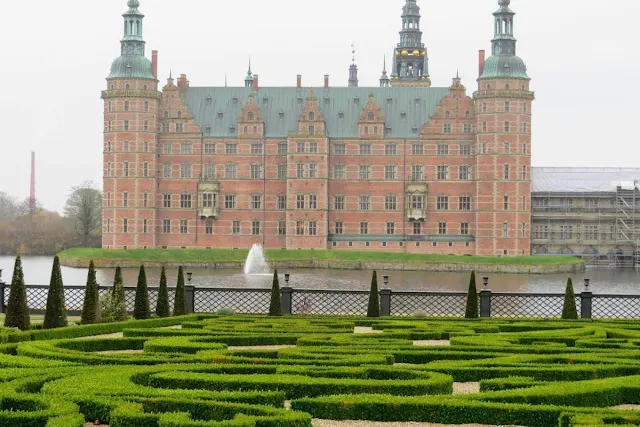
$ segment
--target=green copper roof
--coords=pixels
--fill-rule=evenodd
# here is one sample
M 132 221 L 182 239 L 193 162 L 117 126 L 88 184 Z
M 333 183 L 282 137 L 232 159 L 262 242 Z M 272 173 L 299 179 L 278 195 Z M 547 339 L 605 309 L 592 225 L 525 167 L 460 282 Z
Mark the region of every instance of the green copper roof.
M 328 90 L 316 89 L 315 93 L 319 107 L 325 116 L 327 132 L 331 138 L 359 138 L 358 120 L 372 93 L 385 118 L 388 138 L 417 139 L 422 126 L 434 115 L 441 100 L 450 93 L 448 88 L 371 88 L 339 87 Z M 237 120 L 251 92 L 251 88 L 224 87 L 210 88 L 190 87 L 184 95 L 190 113 L 200 126 L 205 137 L 237 137 Z M 306 87 L 299 91 L 295 88 L 268 88 L 261 88 L 255 96 L 255 100 L 265 121 L 265 135 L 270 138 L 285 138 L 290 133 L 298 130 L 298 118 L 305 107 L 307 97 L 312 89 Z
M 495 56 L 492 56 L 487 59 L 484 66 L 484 70 L 481 79 L 500 78 L 507 78 L 524 79 L 529 80 L 526 67 L 523 60 L 520 57 L 507 55 L 499 55 Z
M 153 75 L 151 61 L 144 56 L 134 55 L 124 55 L 115 59 L 111 67 L 111 71 L 107 79 L 127 78 L 156 79 Z

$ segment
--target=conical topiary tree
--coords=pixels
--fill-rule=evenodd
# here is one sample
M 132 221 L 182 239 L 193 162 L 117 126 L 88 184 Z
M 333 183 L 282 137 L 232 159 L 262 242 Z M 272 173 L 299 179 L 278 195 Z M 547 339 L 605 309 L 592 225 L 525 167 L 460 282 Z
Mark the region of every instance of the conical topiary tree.
M 186 295 L 184 274 L 184 270 L 182 266 L 180 266 L 178 272 L 178 276 L 176 290 L 175 294 L 173 316 L 181 316 L 185 315 L 187 310 L 186 303 Z
M 156 315 L 161 318 L 170 317 L 169 302 L 166 273 L 165 268 L 163 265 L 161 272 L 160 282 L 157 301 L 156 311 Z
M 115 299 L 117 290 L 116 289 L 118 284 L 123 284 L 122 269 L 118 266 L 115 271 L 114 283 L 112 289 L 112 299 Z
M 271 293 L 271 298 L 269 312 L 269 316 L 283 316 L 282 308 L 281 293 L 280 289 L 277 268 L 274 273 L 272 288 Z
M 4 327 L 17 328 L 24 331 L 30 329 L 30 319 L 29 310 L 27 302 L 26 291 L 22 266 L 21 257 L 18 256 L 15 262 L 6 313 Z
M 562 319 L 578 319 L 578 315 L 577 311 L 575 295 L 571 277 L 569 278 L 566 285 L 565 296 L 562 315 Z
M 367 317 L 380 317 L 380 306 L 379 293 L 377 279 L 377 273 L 375 270 L 373 273 L 370 291 L 368 304 Z
M 91 261 L 89 267 L 82 313 L 81 320 L 81 324 L 91 324 L 100 323 L 101 316 L 100 315 L 100 302 L 98 286 L 96 279 L 96 273 L 94 263 L 95 262 Z
M 476 284 L 475 271 L 472 271 L 469 286 L 466 305 L 465 318 L 470 319 L 475 319 L 479 317 L 479 305 L 477 289 Z
M 134 307 L 134 319 L 147 319 L 151 317 L 148 290 L 147 286 L 146 275 L 144 266 L 143 264 L 140 268 L 137 286 L 136 291 Z
M 64 286 L 60 268 L 59 257 L 55 256 L 48 293 L 45 316 L 43 326 L 44 329 L 50 329 L 68 326 L 64 292 Z
M 112 287 L 111 302 L 111 307 L 110 311 L 112 315 L 114 321 L 126 321 L 128 317 L 126 306 L 124 285 L 122 275 L 122 271 L 120 267 L 117 267 L 116 269 L 113 288 Z

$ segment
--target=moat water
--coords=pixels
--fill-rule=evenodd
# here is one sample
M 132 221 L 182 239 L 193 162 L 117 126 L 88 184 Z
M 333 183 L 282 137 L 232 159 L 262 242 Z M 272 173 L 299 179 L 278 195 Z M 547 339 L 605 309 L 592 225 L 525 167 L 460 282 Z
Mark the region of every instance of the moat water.
M 294 288 L 307 289 L 365 290 L 370 287 L 371 271 L 294 269 L 280 272 L 291 274 L 290 286 Z M 386 274 L 390 276 L 390 289 L 400 291 L 467 291 L 469 274 L 459 273 L 391 272 L 378 271 L 379 278 Z M 572 275 L 577 292 L 582 290 L 583 278 L 591 279 L 591 288 L 594 293 L 633 294 L 640 294 L 640 272 L 633 269 L 589 269 L 584 273 Z M 493 274 L 490 276 L 490 288 L 495 291 L 563 293 L 568 275 L 527 275 Z M 245 275 L 242 270 L 189 269 L 193 274 L 191 284 L 197 287 L 244 288 L 270 288 L 272 279 L 267 275 Z M 23 257 L 23 266 L 26 283 L 32 285 L 45 285 L 49 284 L 53 257 Z M 85 286 L 87 270 L 63 267 L 62 273 L 65 286 Z M 0 269 L 3 269 L 2 280 L 10 283 L 15 257 L 0 256 Z M 98 269 L 97 276 L 98 282 L 103 285 L 111 285 L 113 281 L 114 269 Z M 138 269 L 125 269 L 122 274 L 126 285 L 136 286 Z M 159 281 L 160 269 L 147 269 L 148 286 L 155 286 Z M 176 284 L 177 270 L 167 270 L 170 287 Z

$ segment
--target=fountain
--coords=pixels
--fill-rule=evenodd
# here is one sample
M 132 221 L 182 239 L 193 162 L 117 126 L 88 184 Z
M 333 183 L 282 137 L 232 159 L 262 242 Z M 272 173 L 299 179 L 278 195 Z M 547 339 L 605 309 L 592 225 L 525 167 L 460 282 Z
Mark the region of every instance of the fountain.
M 244 275 L 270 275 L 271 273 L 270 267 L 265 257 L 263 247 L 258 244 L 254 244 L 251 249 L 246 260 L 244 268 Z

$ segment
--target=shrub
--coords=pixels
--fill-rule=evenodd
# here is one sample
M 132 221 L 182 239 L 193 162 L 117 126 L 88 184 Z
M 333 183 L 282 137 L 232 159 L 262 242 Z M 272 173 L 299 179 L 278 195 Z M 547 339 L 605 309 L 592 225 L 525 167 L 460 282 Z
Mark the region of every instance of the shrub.
M 377 273 L 375 270 L 373 273 L 370 291 L 368 304 L 367 317 L 373 318 L 380 317 L 380 307 L 379 294 L 377 280 Z
M 136 290 L 134 310 L 134 318 L 138 320 L 150 318 L 150 311 L 148 290 L 147 286 L 146 275 L 144 266 L 143 264 L 140 268 L 137 286 Z
M 168 317 L 170 316 L 169 302 L 166 273 L 164 265 L 161 270 L 161 274 L 159 287 L 158 294 L 156 310 L 156 315 L 161 318 Z
M 116 286 L 119 284 L 123 284 L 122 270 L 120 266 L 117 266 L 115 272 L 114 280 L 114 284 L 112 288 L 112 296 L 115 300 L 117 289 L 116 291 Z
M 13 274 L 4 324 L 5 327 L 13 328 L 17 328 L 24 331 L 30 329 L 30 319 L 29 310 L 27 302 L 26 291 L 22 266 L 21 258 L 19 255 L 15 261 Z
M 100 303 L 98 287 L 96 280 L 96 273 L 94 263 L 92 260 L 90 263 L 84 299 L 81 321 L 82 324 L 89 324 L 100 323 Z
M 562 319 L 578 319 L 578 315 L 576 306 L 576 302 L 574 290 L 571 277 L 569 278 L 566 286 L 564 302 L 562 315 Z
M 465 318 L 470 319 L 479 318 L 478 296 L 477 292 L 475 275 L 475 271 L 472 271 L 470 279 L 469 288 L 467 298 L 466 309 L 465 314 Z
M 47 302 L 45 316 L 43 324 L 43 329 L 50 329 L 63 327 L 67 326 L 67 315 L 65 303 L 63 279 L 62 278 L 60 266 L 59 257 L 55 255 L 50 284 L 48 292 Z
M 229 308 L 221 308 L 216 311 L 216 315 L 221 316 L 231 316 L 235 315 L 235 311 L 233 309 Z
M 178 272 L 177 284 L 175 294 L 173 316 L 180 316 L 185 315 L 187 311 L 186 300 L 186 295 L 184 274 L 184 270 L 182 266 L 180 266 Z
M 269 312 L 269 316 L 283 316 L 281 298 L 281 293 L 279 284 L 278 273 L 277 268 L 274 273 L 272 288 L 271 293 L 271 298 Z
M 122 271 L 120 267 L 117 267 L 115 274 L 114 283 L 111 294 L 109 306 L 107 311 L 110 313 L 110 321 L 124 321 L 128 319 L 127 308 L 126 310 L 125 291 L 122 276 Z

